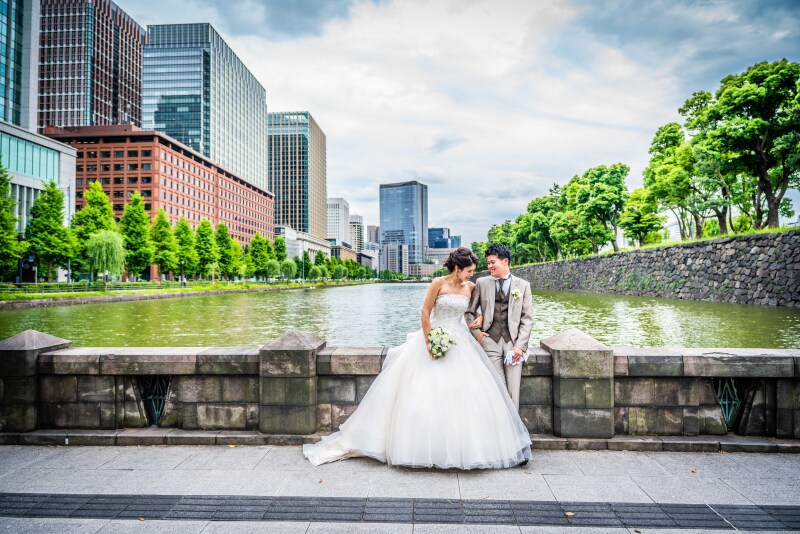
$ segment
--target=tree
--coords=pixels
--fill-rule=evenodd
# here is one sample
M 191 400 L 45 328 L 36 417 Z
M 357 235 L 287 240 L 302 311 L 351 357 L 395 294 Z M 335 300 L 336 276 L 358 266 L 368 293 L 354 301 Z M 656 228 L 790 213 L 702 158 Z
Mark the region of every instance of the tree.
M 176 260 L 181 268 L 181 276 L 183 277 L 185 273 L 194 273 L 198 263 L 198 256 L 195 247 L 195 241 L 193 229 L 186 219 L 182 216 L 176 225 L 174 233 L 177 246 L 176 253 Z
M 68 260 L 72 258 L 75 248 L 75 241 L 69 229 L 64 226 L 64 197 L 62 193 L 54 182 L 47 182 L 43 192 L 36 200 L 31 208 L 30 215 L 26 229 L 25 236 L 28 243 L 28 252 L 36 258 L 36 264 L 40 267 L 46 264 L 47 268 L 46 280 L 52 280 L 53 267 L 66 266 Z
M 648 235 L 662 229 L 664 218 L 658 215 L 658 205 L 653 201 L 649 192 L 644 187 L 633 191 L 621 215 L 619 224 L 623 230 L 626 237 L 637 240 L 641 247 L 645 242 Z
M 218 264 L 220 275 L 229 278 L 235 273 L 234 268 L 234 262 L 231 245 L 232 241 L 226 224 L 222 221 L 218 224 L 215 236 L 218 253 Z
M 601 165 L 586 171 L 581 178 L 576 177 L 571 184 L 574 188 L 574 208 L 581 221 L 584 233 L 592 240 L 594 251 L 598 252 L 603 245 L 610 241 L 614 250 L 618 252 L 618 245 L 616 240 L 619 216 L 623 209 L 628 195 L 625 180 L 630 170 L 628 166 L 621 163 L 617 163 L 610 166 Z
M 325 255 L 321 250 L 317 250 L 315 254 L 314 265 L 320 267 L 325 265 Z
M 267 276 L 266 271 L 266 266 L 270 258 L 267 247 L 269 240 L 261 235 L 258 231 L 250 241 L 250 254 L 253 264 L 256 277 L 262 276 L 263 277 Z
M 101 230 L 89 238 L 86 245 L 87 254 L 90 254 L 93 259 L 93 268 L 98 271 L 112 276 L 121 275 L 125 267 L 125 252 L 123 240 L 119 233 L 109 230 Z M 108 276 L 104 276 L 104 289 L 107 290 L 108 282 Z
M 163 207 L 158 212 L 156 217 L 150 229 L 151 240 L 154 250 L 153 263 L 158 265 L 160 274 L 164 275 L 177 269 L 179 265 L 178 260 L 178 245 L 177 241 Z
M 309 270 L 308 274 L 308 278 L 313 281 L 317 280 L 321 275 L 321 270 L 319 266 L 315 265 L 313 265 Z
M 470 247 L 472 251 L 478 258 L 478 264 L 476 267 L 476 271 L 484 271 L 488 269 L 488 265 L 486 260 L 485 253 L 486 249 L 488 245 L 486 242 L 472 242 Z
M 150 219 L 144 208 L 144 201 L 139 192 L 135 191 L 132 196 L 130 202 L 126 205 L 120 220 L 120 229 L 123 239 L 125 250 L 125 262 L 129 277 L 135 281 L 143 270 L 153 262 L 154 252 L 154 247 L 150 237 Z
M 274 242 L 275 259 L 280 262 L 283 262 L 287 257 L 286 245 L 285 240 L 282 236 L 276 236 Z
M 266 275 L 269 279 L 276 278 L 281 272 L 281 263 L 274 259 L 269 259 L 266 263 L 265 269 Z
M 195 240 L 195 250 L 197 251 L 198 263 L 198 268 L 202 276 L 205 277 L 211 273 L 211 268 L 212 264 L 217 264 L 219 257 L 219 252 L 214 235 L 214 231 L 212 226 L 208 219 L 203 218 L 197 228 Z
M 339 280 L 343 279 L 347 274 L 347 272 L 346 268 L 342 265 L 337 265 L 334 269 L 332 275 L 333 279 Z
M 96 181 L 89 184 L 89 188 L 84 193 L 84 207 L 75 213 L 71 222 L 72 231 L 76 241 L 75 257 L 78 261 L 73 261 L 73 272 L 90 269 L 86 247 L 90 236 L 102 230 L 118 231 L 111 204 L 101 185 Z
M 286 279 L 287 285 L 291 279 L 293 279 L 296 273 L 296 268 L 295 264 L 292 260 L 286 259 L 280 264 L 280 270 L 283 275 Z
M 247 271 L 247 266 L 245 265 L 243 251 L 240 242 L 235 238 L 230 241 L 230 254 L 232 259 L 231 270 L 232 275 L 238 275 L 242 280 L 245 278 Z
M 731 154 L 734 161 L 742 172 L 756 177 L 758 190 L 763 195 L 767 210 L 766 225 L 777 228 L 785 192 L 800 185 L 800 64 L 784 59 L 773 63 L 761 62 L 749 67 L 744 73 L 725 76 L 714 96 L 703 92 L 695 93 L 679 111 L 687 118 L 687 126 L 691 131 L 704 132 L 716 141 L 720 150 Z M 755 224 L 760 223 L 757 204 Z
M 5 167 L 0 164 L 0 278 L 6 278 L 12 276 L 17 269 L 18 261 L 28 245 L 18 240 L 17 221 L 14 215 L 15 204 L 11 196 L 10 183 L 10 177 Z

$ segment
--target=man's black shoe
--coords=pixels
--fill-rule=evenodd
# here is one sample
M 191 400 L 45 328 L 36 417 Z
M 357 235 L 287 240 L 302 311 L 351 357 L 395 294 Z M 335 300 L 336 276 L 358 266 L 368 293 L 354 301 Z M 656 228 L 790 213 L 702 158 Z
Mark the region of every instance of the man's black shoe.
M 524 459 L 523 461 L 518 464 L 517 463 L 517 467 L 523 467 L 527 465 L 529 461 L 529 459 Z

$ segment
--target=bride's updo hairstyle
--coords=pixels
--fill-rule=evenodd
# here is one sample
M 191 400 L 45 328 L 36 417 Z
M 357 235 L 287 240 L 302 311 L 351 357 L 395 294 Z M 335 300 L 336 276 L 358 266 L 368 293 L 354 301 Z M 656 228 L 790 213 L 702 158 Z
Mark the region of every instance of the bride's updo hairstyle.
M 460 247 L 451 252 L 448 258 L 443 265 L 448 269 L 449 272 L 453 272 L 456 267 L 463 269 L 478 264 L 478 257 L 468 248 L 464 247 Z

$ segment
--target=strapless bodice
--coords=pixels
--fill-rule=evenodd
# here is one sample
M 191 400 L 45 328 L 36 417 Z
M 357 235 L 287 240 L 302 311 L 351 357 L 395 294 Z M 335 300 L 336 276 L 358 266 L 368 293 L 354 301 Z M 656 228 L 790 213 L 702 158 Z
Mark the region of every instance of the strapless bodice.
M 452 328 L 460 325 L 469 303 L 469 297 L 465 295 L 456 293 L 448 293 L 437 296 L 431 320 L 431 324 L 432 328 L 441 327 L 448 328 Z

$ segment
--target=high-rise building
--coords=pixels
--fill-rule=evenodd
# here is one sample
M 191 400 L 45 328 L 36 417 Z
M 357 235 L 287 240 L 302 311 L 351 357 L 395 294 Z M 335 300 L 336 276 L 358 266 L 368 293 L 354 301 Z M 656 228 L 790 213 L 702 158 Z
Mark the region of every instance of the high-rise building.
M 354 214 L 350 215 L 349 224 L 349 241 L 353 250 L 359 253 L 363 250 L 365 241 L 365 228 L 363 222 L 363 217 L 359 215 Z
M 367 225 L 367 241 L 369 242 L 380 243 L 380 226 L 374 225 Z
M 17 231 L 24 233 L 32 205 L 44 189 L 47 182 L 55 182 L 64 195 L 65 209 L 65 223 L 68 224 L 74 211 L 75 185 L 75 149 L 36 133 L 36 122 L 39 49 L 40 1 L 12 0 L 0 0 L 0 96 L 0 160 L 9 173 L 11 180 L 11 197 L 15 204 L 14 215 L 17 220 Z M 33 271 L 22 271 L 24 281 L 33 281 Z
M 142 78 L 143 128 L 160 131 L 200 153 L 224 168 L 263 189 L 267 189 L 267 105 L 265 89 L 209 23 L 154 25 L 148 27 L 147 43 L 144 49 Z
M 422 263 L 424 259 L 424 254 L 428 239 L 428 209 L 427 186 L 417 181 L 380 185 L 380 242 L 383 246 L 391 244 L 403 244 L 408 245 L 408 256 L 407 263 Z
M 325 240 L 327 236 L 327 199 L 326 136 L 308 111 L 269 113 L 269 176 L 268 187 L 275 195 L 275 218 L 276 224 L 293 228 L 297 231 L 306 233 L 315 238 Z
M 327 198 L 327 239 L 334 239 L 338 242 L 349 242 L 349 222 L 350 218 L 349 207 L 349 203 L 343 198 Z
M 39 55 L 39 87 L 38 126 L 40 131 L 49 126 L 63 127 L 122 124 L 141 125 L 141 106 L 142 54 L 145 38 L 144 29 L 110 0 L 41 0 L 41 33 Z
M 450 248 L 454 249 L 461 246 L 461 236 L 451 235 L 449 228 L 439 227 L 441 228 L 429 228 L 428 233 L 428 246 L 431 248 L 450 249 Z
M 409 274 L 409 245 L 398 243 L 391 243 L 383 246 L 380 253 L 379 265 L 381 271 L 388 270 L 404 274 Z

